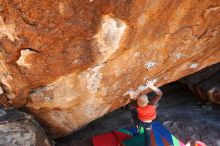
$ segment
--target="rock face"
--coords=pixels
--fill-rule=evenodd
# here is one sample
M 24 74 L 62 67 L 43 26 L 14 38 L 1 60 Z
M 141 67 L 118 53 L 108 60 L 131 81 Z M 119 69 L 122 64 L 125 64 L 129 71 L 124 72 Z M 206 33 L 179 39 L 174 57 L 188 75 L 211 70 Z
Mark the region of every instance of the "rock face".
M 212 64 L 220 62 L 220 0 L 205 0 L 201 1 L 191 0 L 178 1 L 168 0 L 159 0 L 155 1 L 141 0 L 120 1 L 116 0 L 64 0 L 60 1 L 48 0 L 29 0 L 25 1 L 15 0 L 2 0 L 0 6 L 0 60 L 1 104 L 5 106 L 26 107 L 44 124 L 49 134 L 55 137 L 63 136 L 76 130 L 103 115 L 128 103 L 130 98 L 126 93 L 136 89 L 148 80 L 152 80 L 159 86 L 176 80 Z
M 205 101 L 210 101 L 214 103 L 220 104 L 220 75 L 219 77 L 220 69 L 220 63 L 218 63 L 204 69 L 189 76 L 185 77 L 182 79 L 181 80 L 182 83 L 187 84 L 192 91 L 199 96 Z
M 5 111 L 1 109 L 0 110 L 0 145 L 9 146 L 50 146 L 50 144 L 43 130 L 42 129 L 31 116 L 22 112 L 20 112 L 16 110 L 11 110 Z

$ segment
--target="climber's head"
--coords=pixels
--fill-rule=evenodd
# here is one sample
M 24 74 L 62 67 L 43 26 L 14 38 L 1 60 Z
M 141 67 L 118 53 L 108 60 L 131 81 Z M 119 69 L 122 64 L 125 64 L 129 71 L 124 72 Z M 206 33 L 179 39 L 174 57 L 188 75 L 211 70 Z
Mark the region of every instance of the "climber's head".
M 138 106 L 143 107 L 147 106 L 149 102 L 148 96 L 144 94 L 140 95 L 137 99 L 137 102 Z

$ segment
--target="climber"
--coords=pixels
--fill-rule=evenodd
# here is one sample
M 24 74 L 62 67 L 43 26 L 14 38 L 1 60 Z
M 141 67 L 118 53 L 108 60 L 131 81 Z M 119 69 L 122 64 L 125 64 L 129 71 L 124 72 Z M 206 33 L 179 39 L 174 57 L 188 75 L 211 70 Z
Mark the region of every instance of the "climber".
M 132 110 L 132 114 L 135 124 L 138 129 L 140 133 L 144 133 L 145 137 L 145 146 L 149 146 L 150 144 L 150 136 L 151 124 L 154 119 L 156 119 L 156 105 L 160 99 L 162 95 L 162 91 L 158 88 L 154 86 L 152 82 L 148 81 L 147 80 L 146 86 L 153 90 L 156 94 L 156 96 L 149 101 L 148 97 L 145 93 L 144 95 L 143 93 L 138 96 L 134 99 L 137 99 L 137 108 L 136 106 L 135 110 Z

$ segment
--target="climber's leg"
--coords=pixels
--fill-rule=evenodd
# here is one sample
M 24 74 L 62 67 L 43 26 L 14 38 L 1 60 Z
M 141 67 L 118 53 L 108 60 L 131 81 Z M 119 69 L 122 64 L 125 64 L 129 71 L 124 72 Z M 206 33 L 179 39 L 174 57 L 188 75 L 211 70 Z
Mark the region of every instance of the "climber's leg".
M 145 129 L 144 133 L 145 139 L 145 146 L 150 146 L 150 142 L 151 138 L 150 140 L 151 127 L 151 123 L 145 123 L 144 129 Z

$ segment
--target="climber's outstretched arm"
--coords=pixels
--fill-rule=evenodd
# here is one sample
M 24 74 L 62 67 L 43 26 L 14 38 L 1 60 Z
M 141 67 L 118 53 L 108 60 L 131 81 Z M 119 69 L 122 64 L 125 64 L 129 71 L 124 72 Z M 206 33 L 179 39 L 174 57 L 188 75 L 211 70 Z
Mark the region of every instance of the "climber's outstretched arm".
M 156 93 L 156 96 L 151 100 L 150 104 L 155 105 L 157 102 L 158 104 L 158 102 L 160 99 L 162 95 L 162 91 L 160 89 L 153 85 L 153 83 L 149 81 L 147 81 L 146 85 Z

